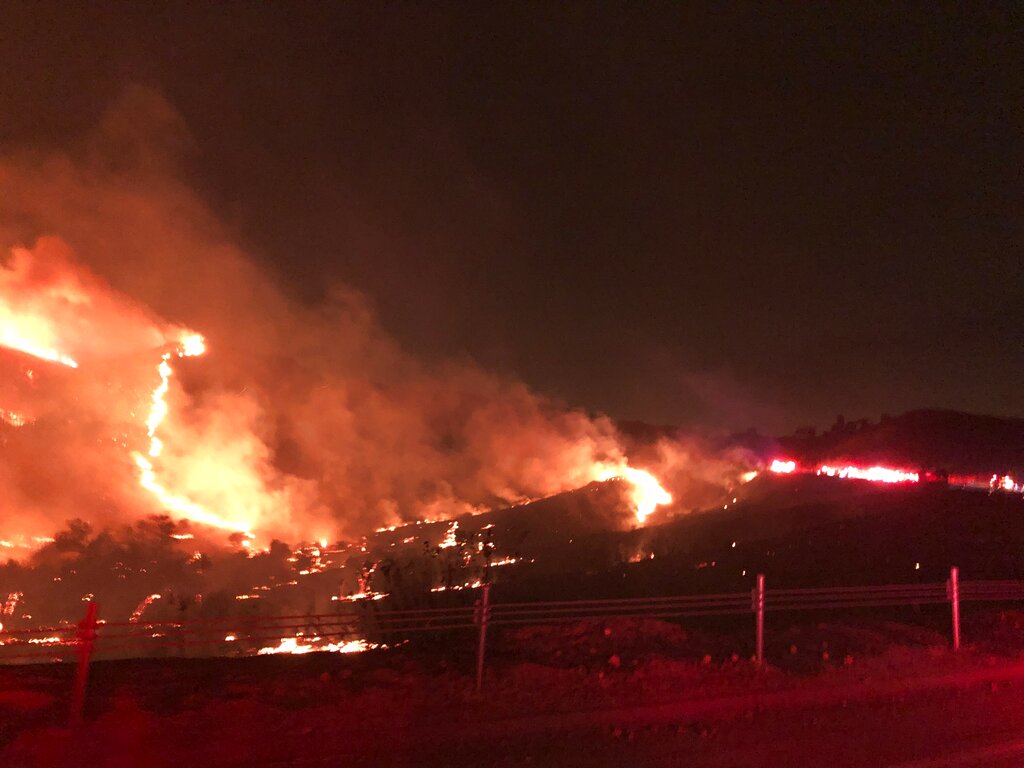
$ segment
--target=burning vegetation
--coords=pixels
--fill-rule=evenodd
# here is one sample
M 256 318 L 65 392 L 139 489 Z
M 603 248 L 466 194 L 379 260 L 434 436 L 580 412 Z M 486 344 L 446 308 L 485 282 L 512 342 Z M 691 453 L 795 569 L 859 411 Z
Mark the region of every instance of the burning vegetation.
M 63 242 L 40 240 L 34 249 L 15 248 L 7 269 L 0 271 L 0 301 L 3 307 L 3 345 L 20 354 L 9 362 L 11 376 L 20 376 L 30 404 L 37 399 L 64 410 L 65 422 L 75 421 L 84 395 L 76 378 L 86 378 L 95 409 L 91 438 L 114 447 L 108 459 L 119 481 L 129 460 L 138 473 L 134 484 L 149 494 L 146 498 L 113 483 L 104 495 L 121 499 L 129 517 L 155 513 L 234 532 L 259 532 L 265 539 L 283 530 L 309 539 L 309 531 L 289 530 L 287 523 L 300 512 L 305 520 L 324 517 L 318 526 L 336 532 L 341 521 L 330 512 L 337 503 L 352 504 L 348 476 L 333 484 L 334 465 L 323 466 L 326 477 L 318 483 L 283 471 L 272 458 L 275 447 L 254 426 L 270 415 L 261 410 L 241 419 L 236 415 L 253 403 L 233 400 L 226 393 L 176 385 L 178 363 L 208 354 L 203 335 L 161 321 L 75 262 Z M 381 488 L 389 518 L 408 519 L 427 509 L 432 517 L 447 518 L 456 513 L 545 496 L 597 481 L 624 479 L 637 524 L 643 524 L 658 506 L 671 504 L 672 496 L 649 471 L 630 466 L 610 422 L 556 409 L 516 385 L 468 409 L 459 440 L 483 441 L 496 465 L 477 466 L 478 454 L 450 456 L 437 467 L 441 476 L 419 478 L 435 489 L 406 508 L 399 507 L 389 488 Z M 19 431 L 4 441 L 10 453 L 16 454 L 20 434 L 32 432 L 37 419 L 5 407 L 5 423 Z M 471 494 L 458 494 L 443 470 L 457 459 L 473 465 L 461 484 Z M 137 350 L 112 334 L 105 326 L 125 328 L 127 340 L 155 340 L 160 343 Z M 142 361 L 149 356 L 155 361 L 154 387 L 144 396 Z M 48 365 L 74 369 L 61 375 L 61 389 L 47 388 Z M 43 488 L 26 500 L 41 507 L 49 501 Z M 94 350 L 96 336 L 107 338 L 103 357 Z M 286 488 L 309 485 L 305 499 Z M 22 525 L 26 512 L 15 508 L 14 525 Z M 302 431 L 305 423 L 284 424 L 281 430 Z M 512 456 L 499 455 L 502 440 L 507 439 Z M 381 432 L 378 439 L 390 443 L 396 436 Z M 388 387 L 382 385 L 374 396 L 385 399 Z M 372 475 L 362 480 L 371 486 L 382 482 Z M 487 423 L 493 413 L 504 417 L 496 424 Z M 348 382 L 339 379 L 332 385 L 342 390 Z M 363 412 L 347 410 L 348 417 L 361 417 Z M 63 489 L 73 497 L 78 488 Z M 66 324 L 74 332 L 61 333 Z
M 6 207 L 0 227 L 0 411 L 3 433 L 4 540 L 51 535 L 65 520 L 79 517 L 104 527 L 161 513 L 231 532 L 252 533 L 261 547 L 275 537 L 294 541 L 357 536 L 361 531 L 416 520 L 436 520 L 539 498 L 615 477 L 626 478 L 637 525 L 673 498 L 653 468 L 633 465 L 613 422 L 562 406 L 468 362 L 426 363 L 403 350 L 381 329 L 363 297 L 337 285 L 316 305 L 295 300 L 279 288 L 279 282 L 236 247 L 211 212 L 172 172 L 187 133 L 174 112 L 153 92 L 131 90 L 77 152 L 0 157 L 0 188 Z
M 169 587 L 194 596 L 222 589 L 236 601 L 263 601 L 266 590 L 320 573 L 323 563 L 279 573 L 267 563 L 303 557 L 309 542 L 346 542 L 360 548 L 363 535 L 377 529 L 443 523 L 600 484 L 612 489 L 603 509 L 593 511 L 595 525 L 614 530 L 646 525 L 653 517 L 714 504 L 749 466 L 749 457 L 720 452 L 697 440 L 662 439 L 642 444 L 624 435 L 610 419 L 565 406 L 467 361 L 426 362 L 400 347 L 379 325 L 364 297 L 343 286 L 332 286 L 316 304 L 297 300 L 240 248 L 208 208 L 174 173 L 188 134 L 177 115 L 151 91 L 131 89 L 75 152 L 15 153 L 0 157 L 0 194 L 5 199 L 0 235 L 0 549 L 23 564 L 6 567 L 0 587 L 68 621 L 84 595 L 101 595 L 128 618 L 146 596 L 163 595 L 142 606 L 144 615 L 170 604 Z M 457 554 L 464 576 L 424 578 L 427 589 L 456 590 L 478 582 L 483 572 L 472 563 L 489 551 L 472 546 L 452 535 L 414 545 Z M 322 595 L 342 599 L 383 589 L 333 584 Z M 133 587 L 112 600 L 104 594 L 110 572 Z M 345 566 L 376 574 L 377 583 L 387 582 L 385 562 Z M 522 559 L 505 551 L 482 567 L 514 566 Z M 245 562 L 268 567 L 279 583 L 252 574 Z M 36 578 L 46 573 L 45 600 Z

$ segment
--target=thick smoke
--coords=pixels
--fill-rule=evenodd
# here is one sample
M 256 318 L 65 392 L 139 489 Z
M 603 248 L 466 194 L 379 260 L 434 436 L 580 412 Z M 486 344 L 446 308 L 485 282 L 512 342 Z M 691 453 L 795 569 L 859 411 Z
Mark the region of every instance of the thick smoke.
M 68 518 L 126 522 L 165 510 L 141 487 L 130 453 L 145 449 L 145 418 L 160 359 L 186 327 L 203 333 L 210 349 L 204 357 L 173 360 L 168 415 L 161 427 L 160 479 L 168 488 L 228 520 L 247 520 L 261 534 L 293 540 L 352 535 L 370 528 L 423 518 L 436 519 L 576 488 L 596 479 L 595 467 L 624 462 L 622 440 L 611 420 L 566 408 L 467 361 L 427 362 L 404 350 L 383 331 L 365 298 L 346 286 L 334 286 L 316 307 L 296 300 L 236 245 L 232 234 L 176 172 L 189 145 L 188 131 L 173 109 L 151 90 L 131 89 L 94 132 L 73 149 L 59 152 L 20 151 L 0 156 L 0 252 L 6 259 L 0 276 L 0 320 L 25 311 L 14 303 L 46 298 L 47 339 L 80 362 L 75 370 L 16 356 L 0 360 L 0 372 L 7 380 L 0 392 L 32 410 L 29 428 L 3 425 L 0 516 L 20 534 L 56 531 Z M 695 456 L 667 443 L 649 456 L 682 484 L 688 477 L 680 463 Z

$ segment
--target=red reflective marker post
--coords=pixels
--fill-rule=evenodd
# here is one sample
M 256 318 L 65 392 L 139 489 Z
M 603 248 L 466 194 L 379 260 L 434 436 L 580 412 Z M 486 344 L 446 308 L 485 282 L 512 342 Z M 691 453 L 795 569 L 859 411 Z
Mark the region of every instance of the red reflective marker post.
M 950 577 L 948 583 L 948 595 L 951 603 L 952 625 L 952 646 L 954 651 L 959 651 L 960 647 L 960 611 L 959 568 L 954 566 L 950 571 Z
M 90 663 L 96 635 L 98 605 L 91 600 L 87 605 L 87 611 L 85 616 L 79 624 L 77 634 L 77 649 L 78 660 L 72 692 L 69 721 L 72 726 L 77 726 L 81 724 Z
M 756 614 L 756 662 L 758 666 L 763 665 L 764 659 L 764 622 L 765 600 L 765 578 L 764 574 L 757 574 L 757 585 L 753 592 L 753 605 L 752 607 Z

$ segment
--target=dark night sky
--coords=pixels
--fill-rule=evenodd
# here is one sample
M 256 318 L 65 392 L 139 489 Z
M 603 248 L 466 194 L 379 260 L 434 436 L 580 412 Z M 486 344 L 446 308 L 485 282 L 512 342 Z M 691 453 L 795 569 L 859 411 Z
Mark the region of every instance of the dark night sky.
M 350 282 L 370 295 L 386 328 L 423 356 L 468 355 L 575 405 L 648 421 L 778 429 L 925 406 L 1024 416 L 1024 313 L 1021 247 L 1024 95 L 1020 13 L 1010 10 L 905 12 L 896 4 L 793 5 L 790 9 L 692 11 L 675 4 L 559 3 L 489 4 L 105 4 L 90 8 L 14 2 L 0 25 L 0 143 L 57 147 L 88 128 L 128 82 L 157 87 L 183 115 L 196 141 L 186 174 L 250 249 L 311 302 L 332 279 Z

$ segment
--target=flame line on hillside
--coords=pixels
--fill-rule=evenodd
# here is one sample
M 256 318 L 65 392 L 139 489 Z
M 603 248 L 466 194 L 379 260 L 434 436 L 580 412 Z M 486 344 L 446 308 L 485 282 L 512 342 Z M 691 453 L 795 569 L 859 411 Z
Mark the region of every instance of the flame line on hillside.
M 78 368 L 78 362 L 73 358 L 54 349 L 35 344 L 20 336 L 12 328 L 4 327 L 0 336 L 0 346 L 7 347 L 50 362 L 58 363 L 71 368 Z
M 163 443 L 156 433 L 169 412 L 166 396 L 169 390 L 173 369 L 170 363 L 171 353 L 165 351 L 157 368 L 161 380 L 152 393 L 150 409 L 146 420 L 147 434 L 149 438 L 148 457 L 137 451 L 132 452 L 132 457 L 140 472 L 139 479 L 140 485 L 158 499 L 165 509 L 196 522 L 223 529 L 247 533 L 251 527 L 248 523 L 237 521 L 227 521 L 190 499 L 173 493 L 158 480 L 155 466 L 152 460 L 159 457 L 163 450 Z M 200 334 L 186 334 L 180 339 L 176 353 L 178 358 L 200 356 L 206 351 L 205 342 Z

